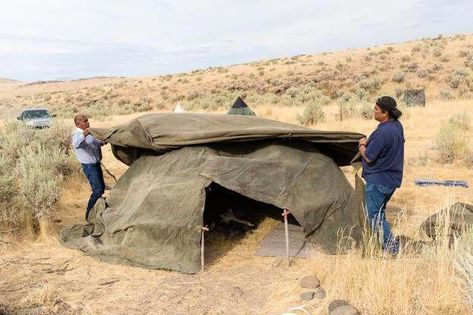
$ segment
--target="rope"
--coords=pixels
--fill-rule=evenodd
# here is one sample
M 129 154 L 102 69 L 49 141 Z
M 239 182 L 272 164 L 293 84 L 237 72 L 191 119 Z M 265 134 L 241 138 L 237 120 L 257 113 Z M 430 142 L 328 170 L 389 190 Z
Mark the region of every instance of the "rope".
M 101 163 L 101 165 L 107 174 L 111 176 L 115 181 L 116 184 L 117 182 L 117 180 L 115 176 L 107 169 L 103 163 Z

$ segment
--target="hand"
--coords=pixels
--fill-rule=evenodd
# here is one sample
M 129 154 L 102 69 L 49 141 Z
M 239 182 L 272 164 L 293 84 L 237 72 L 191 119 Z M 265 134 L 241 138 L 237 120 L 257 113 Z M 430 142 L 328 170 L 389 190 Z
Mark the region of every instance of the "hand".
M 89 128 L 87 128 L 83 130 L 83 135 L 86 136 L 90 134 Z
M 359 142 L 359 146 L 366 146 L 367 144 L 367 139 L 368 138 L 364 137 L 360 139 Z

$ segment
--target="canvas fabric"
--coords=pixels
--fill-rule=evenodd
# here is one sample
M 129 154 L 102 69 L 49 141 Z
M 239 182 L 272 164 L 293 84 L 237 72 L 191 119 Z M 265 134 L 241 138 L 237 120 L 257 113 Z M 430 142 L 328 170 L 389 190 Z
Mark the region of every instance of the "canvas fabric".
M 114 187 L 106 201 L 100 200 L 90 214 L 88 224 L 73 226 L 64 230 L 60 238 L 66 246 L 78 249 L 107 261 L 135 265 L 153 269 L 158 268 L 194 273 L 200 270 L 200 242 L 207 187 L 213 182 L 247 197 L 283 208 L 288 208 L 302 227 L 307 239 L 328 252 L 335 252 L 342 231 L 350 234 L 355 243 L 360 237 L 360 216 L 363 212 L 355 192 L 338 166 L 347 164 L 355 154 L 358 140 L 364 135 L 353 133 L 321 132 L 302 127 L 252 117 L 200 114 L 153 114 L 141 117 L 124 126 L 108 129 L 92 129 L 94 136 L 111 144 L 116 157 L 130 166 Z

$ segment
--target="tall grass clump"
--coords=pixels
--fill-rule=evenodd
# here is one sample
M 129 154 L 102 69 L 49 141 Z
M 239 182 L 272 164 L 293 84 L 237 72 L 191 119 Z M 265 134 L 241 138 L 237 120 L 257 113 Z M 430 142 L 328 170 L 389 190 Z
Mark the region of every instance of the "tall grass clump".
M 318 274 L 329 290 L 327 302 L 322 302 L 314 314 L 323 313 L 329 301 L 336 299 L 343 299 L 360 310 L 362 314 L 464 314 L 469 313 L 469 304 L 456 281 L 457 269 L 455 265 L 456 250 L 449 245 L 449 233 L 451 226 L 448 213 L 444 213 L 444 219 L 439 220 L 438 231 L 435 241 L 424 242 L 412 241 L 403 245 L 400 252 L 395 258 L 384 253 L 377 242 L 373 237 L 365 237 L 363 248 L 353 250 L 346 255 L 337 255 L 333 258 L 327 257 L 318 257 L 322 261 L 316 266 Z M 469 261 L 466 265 L 462 266 L 463 270 L 467 270 L 465 281 L 469 285 L 465 292 L 472 293 L 471 288 L 473 276 L 471 276 L 473 261 Z M 394 230 L 406 230 L 403 226 L 407 221 L 398 218 L 394 226 Z M 424 236 L 419 229 L 416 237 L 420 238 Z
M 464 297 L 468 304 L 470 310 L 473 314 L 473 228 L 470 227 L 464 232 L 462 236 L 458 241 L 455 253 L 456 255 L 454 265 L 456 272 L 458 281 Z
M 469 131 L 471 123 L 469 117 L 465 112 L 451 117 L 447 122 L 443 123 L 436 135 L 434 142 L 434 145 L 439 154 L 440 161 L 446 163 L 450 163 L 457 159 L 467 158 L 471 153 L 470 142 L 471 135 Z
M 36 228 L 43 236 L 47 231 L 48 223 L 53 213 L 55 203 L 59 200 L 60 186 L 64 177 L 78 172 L 79 168 L 69 149 L 70 134 L 71 128 L 57 123 L 47 129 L 37 130 L 31 129 L 17 122 L 6 122 L 3 128 L 5 132 L 0 134 L 0 226 L 13 228 L 25 234 L 32 234 Z

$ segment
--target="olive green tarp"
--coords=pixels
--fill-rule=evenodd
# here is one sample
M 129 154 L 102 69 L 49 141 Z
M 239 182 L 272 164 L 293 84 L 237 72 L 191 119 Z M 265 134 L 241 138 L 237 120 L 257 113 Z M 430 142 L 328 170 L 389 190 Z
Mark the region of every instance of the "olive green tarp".
M 443 209 L 427 218 L 421 225 L 421 229 L 424 230 L 427 235 L 433 239 L 436 239 L 440 234 L 449 238 L 449 242 L 452 244 L 456 238 L 458 238 L 467 230 L 473 228 L 473 205 L 459 202 Z
M 63 231 L 61 238 L 66 246 L 78 249 L 108 261 L 136 265 L 148 268 L 161 268 L 191 273 L 200 271 L 200 244 L 207 187 L 213 182 L 247 197 L 282 208 L 287 208 L 301 225 L 308 240 L 331 252 L 335 251 L 339 229 L 351 230 L 354 239 L 359 238 L 360 210 L 355 193 L 338 166 L 347 165 L 356 152 L 358 140 L 363 134 L 347 132 L 324 132 L 280 122 L 248 116 L 235 116 L 181 113 L 161 113 L 142 116 L 121 127 L 106 129 L 93 129 L 92 133 L 97 137 L 111 144 L 116 157 L 130 166 L 114 187 L 106 201 L 100 200 L 91 212 L 88 225 L 76 225 Z

